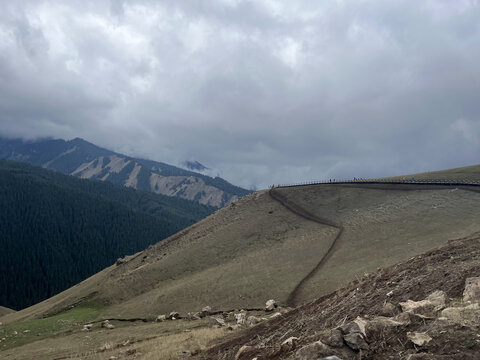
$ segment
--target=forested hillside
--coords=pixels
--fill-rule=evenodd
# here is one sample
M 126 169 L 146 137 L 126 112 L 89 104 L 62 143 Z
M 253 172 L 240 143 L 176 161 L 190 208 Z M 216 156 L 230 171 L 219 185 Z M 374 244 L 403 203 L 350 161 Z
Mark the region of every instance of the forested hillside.
M 47 298 L 75 284 L 111 264 L 119 257 L 137 252 L 181 230 L 211 213 L 213 209 L 190 201 L 143 192 L 104 182 L 79 179 L 26 164 L 0 160 L 0 275 L 0 305 L 19 310 Z

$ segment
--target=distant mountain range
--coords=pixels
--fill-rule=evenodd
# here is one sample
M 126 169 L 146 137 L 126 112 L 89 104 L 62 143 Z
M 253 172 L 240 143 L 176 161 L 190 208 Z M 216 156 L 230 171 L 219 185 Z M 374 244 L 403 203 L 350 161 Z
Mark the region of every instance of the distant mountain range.
M 242 196 L 247 195 L 250 191 L 233 185 L 219 177 L 212 177 L 159 162 L 126 156 L 97 146 L 82 139 L 78 138 L 69 141 L 48 139 L 34 141 L 0 138 L 0 158 L 25 162 L 85 179 L 105 180 L 137 189 L 151 191 L 158 194 L 173 196 L 195 201 L 202 204 L 220 208 Z M 203 171 L 208 169 L 197 161 L 185 163 L 189 168 L 198 171 Z

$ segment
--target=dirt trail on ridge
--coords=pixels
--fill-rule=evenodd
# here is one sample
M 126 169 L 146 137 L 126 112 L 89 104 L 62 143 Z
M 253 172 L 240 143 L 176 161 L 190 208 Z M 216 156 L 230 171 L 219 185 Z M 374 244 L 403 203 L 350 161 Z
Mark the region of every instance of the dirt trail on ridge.
M 342 225 L 334 222 L 330 220 L 321 218 L 309 212 L 297 204 L 288 199 L 272 187 L 269 191 L 269 195 L 289 210 L 299 216 L 308 220 L 321 224 L 337 228 L 338 231 L 330 246 L 327 251 L 317 264 L 295 287 L 289 295 L 286 302 L 288 306 L 293 307 L 298 306 L 298 299 L 301 292 L 310 279 L 318 273 L 334 252 L 344 229 Z

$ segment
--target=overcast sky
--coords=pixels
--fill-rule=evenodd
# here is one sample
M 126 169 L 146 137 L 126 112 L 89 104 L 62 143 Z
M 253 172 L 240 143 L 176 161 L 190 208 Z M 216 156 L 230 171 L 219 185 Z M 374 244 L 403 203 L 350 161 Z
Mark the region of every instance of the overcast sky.
M 480 6 L 477 0 L 302 1 L 170 0 L 160 1 L 80 0 L 56 1 L 0 0 L 0 135 L 31 138 L 48 136 L 67 139 L 81 137 L 98 145 L 127 154 L 175 164 L 194 159 L 218 171 L 221 176 L 234 183 L 246 187 L 320 179 L 392 175 L 480 163 Z

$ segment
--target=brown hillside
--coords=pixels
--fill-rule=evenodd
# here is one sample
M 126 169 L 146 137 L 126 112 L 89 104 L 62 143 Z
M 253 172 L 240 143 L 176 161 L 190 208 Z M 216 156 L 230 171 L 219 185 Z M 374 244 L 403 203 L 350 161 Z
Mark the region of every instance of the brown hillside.
M 218 310 L 262 307 L 266 299 L 275 298 L 280 304 L 297 305 L 327 294 L 368 273 L 396 263 L 446 243 L 450 239 L 468 236 L 480 230 L 479 187 L 430 185 L 340 184 L 321 184 L 316 185 L 274 189 L 275 192 L 302 211 L 294 211 L 275 199 L 266 190 L 248 195 L 180 233 L 127 259 L 125 263 L 108 268 L 55 297 L 17 313 L 4 317 L 7 322 L 54 314 L 88 300 L 106 304 L 100 316 L 114 318 L 153 318 L 159 313 L 195 311 L 207 304 Z M 477 167 L 470 167 L 471 177 L 477 174 Z M 339 228 L 344 229 L 339 237 Z
M 4 307 L 0 306 L 0 317 L 1 317 L 7 314 L 14 313 L 15 311 L 11 309 Z

